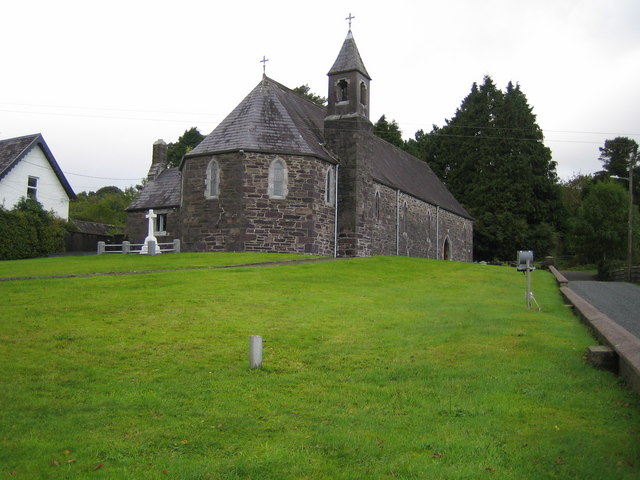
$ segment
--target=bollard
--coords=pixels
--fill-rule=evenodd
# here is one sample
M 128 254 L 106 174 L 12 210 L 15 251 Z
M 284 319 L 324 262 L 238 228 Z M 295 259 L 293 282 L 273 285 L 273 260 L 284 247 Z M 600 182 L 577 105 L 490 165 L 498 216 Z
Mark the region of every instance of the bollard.
M 250 339 L 249 364 L 251 369 L 258 369 L 262 368 L 262 336 L 252 335 Z

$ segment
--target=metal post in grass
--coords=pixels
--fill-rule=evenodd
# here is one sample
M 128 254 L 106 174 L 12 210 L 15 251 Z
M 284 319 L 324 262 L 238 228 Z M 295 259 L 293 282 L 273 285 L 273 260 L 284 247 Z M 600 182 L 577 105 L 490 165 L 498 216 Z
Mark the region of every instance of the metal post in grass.
M 525 274 L 526 278 L 526 305 L 528 309 L 531 309 L 531 300 L 535 300 L 531 291 L 531 271 L 535 269 L 535 267 L 533 264 L 533 251 L 518 251 L 517 266 L 517 270 L 521 271 Z
M 250 338 L 249 363 L 251 369 L 258 369 L 262 368 L 262 345 L 263 341 L 261 336 L 253 335 Z
M 531 262 L 529 258 L 527 258 L 526 261 L 526 305 L 529 310 L 531 307 Z

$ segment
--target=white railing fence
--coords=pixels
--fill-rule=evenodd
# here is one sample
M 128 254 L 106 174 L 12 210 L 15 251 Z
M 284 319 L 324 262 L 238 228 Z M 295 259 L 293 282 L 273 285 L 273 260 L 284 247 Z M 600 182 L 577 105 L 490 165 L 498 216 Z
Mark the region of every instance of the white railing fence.
M 134 244 L 124 240 L 122 244 L 107 244 L 103 241 L 99 241 L 97 245 L 97 255 L 114 253 L 121 254 L 139 254 L 143 251 L 144 244 Z M 163 243 L 157 243 L 153 241 L 148 241 L 145 254 L 154 255 L 161 253 L 180 253 L 180 240 L 176 238 L 173 242 Z

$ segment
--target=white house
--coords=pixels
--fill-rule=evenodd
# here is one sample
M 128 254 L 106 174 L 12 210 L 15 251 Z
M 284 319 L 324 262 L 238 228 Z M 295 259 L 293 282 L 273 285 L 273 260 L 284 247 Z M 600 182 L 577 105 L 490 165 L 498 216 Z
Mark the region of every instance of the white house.
M 29 197 L 38 201 L 47 211 L 51 211 L 61 219 L 67 220 L 69 215 L 69 201 L 75 198 L 75 194 L 43 138 L 40 133 L 26 136 L 8 139 L 0 141 L 0 206 L 6 209 L 12 209 L 22 197 Z

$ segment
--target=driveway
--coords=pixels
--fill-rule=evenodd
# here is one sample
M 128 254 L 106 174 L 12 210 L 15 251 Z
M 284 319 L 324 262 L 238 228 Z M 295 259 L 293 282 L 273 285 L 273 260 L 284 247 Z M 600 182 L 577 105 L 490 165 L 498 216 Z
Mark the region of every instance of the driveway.
M 570 276 L 565 275 L 569 281 L 568 287 L 615 322 L 640 339 L 640 287 L 632 284 L 620 282 L 602 282 L 590 280 L 580 280 L 576 281 L 571 279 L 571 272 L 567 272 Z

